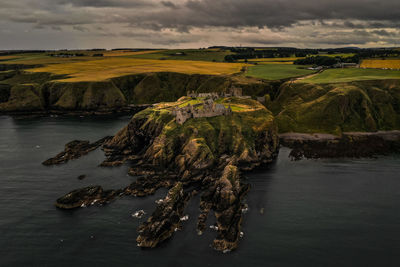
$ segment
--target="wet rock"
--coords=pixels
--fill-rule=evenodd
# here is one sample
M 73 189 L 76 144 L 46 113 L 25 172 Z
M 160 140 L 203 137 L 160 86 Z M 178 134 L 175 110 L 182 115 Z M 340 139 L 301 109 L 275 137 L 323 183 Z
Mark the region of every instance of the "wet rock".
M 145 197 L 143 196 L 153 195 L 158 189 L 163 187 L 167 188 L 171 186 L 173 184 L 173 180 L 164 179 L 163 177 L 155 176 L 145 176 L 143 177 L 138 177 L 137 180 L 130 185 L 124 189 L 125 194 L 127 195 L 131 195 L 139 197 Z
M 132 214 L 132 217 L 137 218 L 141 219 L 139 218 L 141 218 L 146 214 L 144 210 L 139 210 Z
M 186 204 L 190 197 L 190 194 L 184 192 L 182 183 L 177 183 L 174 187 L 170 189 L 163 202 L 159 204 L 149 219 L 138 228 L 139 235 L 137 239 L 138 246 L 146 248 L 154 248 L 163 241 L 171 237 L 175 231 L 181 227 L 181 222 L 180 218 L 182 218 Z
M 107 136 L 93 143 L 91 143 L 88 141 L 75 140 L 70 142 L 65 145 L 65 149 L 57 155 L 56 156 L 45 161 L 41 164 L 48 166 L 51 165 L 55 165 L 64 163 L 70 160 L 76 159 L 81 157 L 96 149 L 112 138 L 111 136 Z
M 224 252 L 233 250 L 237 248 L 240 236 L 243 210 L 247 207 L 241 202 L 249 189 L 249 186 L 240 183 L 240 176 L 238 168 L 233 165 L 227 165 L 224 169 L 221 177 L 202 195 L 200 207 L 201 209 L 201 213 L 198 220 L 198 231 L 203 233 L 205 226 L 205 221 L 210 210 L 213 210 L 218 223 L 212 228 L 217 231 L 217 236 L 213 243 L 214 249 Z
M 116 190 L 110 190 L 104 191 L 101 186 L 91 186 L 80 189 L 74 190 L 62 197 L 58 199 L 55 204 L 57 208 L 64 209 L 72 209 L 89 206 L 95 204 L 103 204 L 107 203 L 115 198 L 120 194 L 120 190 L 114 191 Z

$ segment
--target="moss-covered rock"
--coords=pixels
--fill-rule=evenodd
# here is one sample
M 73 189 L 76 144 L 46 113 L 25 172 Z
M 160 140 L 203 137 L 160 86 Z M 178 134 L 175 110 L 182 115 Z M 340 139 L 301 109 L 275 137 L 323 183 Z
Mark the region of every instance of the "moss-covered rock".
M 209 168 L 218 164 L 222 156 L 227 156 L 242 168 L 246 168 L 270 161 L 276 151 L 278 143 L 276 133 L 276 127 L 272 113 L 256 101 L 248 99 L 228 98 L 220 101 L 226 105 L 240 105 L 242 111 L 234 112 L 229 116 L 218 116 L 214 117 L 189 119 L 182 125 L 177 123 L 171 113 L 171 109 L 163 104 L 145 110 L 135 115 L 126 129 L 121 130 L 107 146 L 118 151 L 129 151 L 133 153 L 143 152 L 143 160 L 150 164 L 169 168 L 175 170 L 180 170 L 181 175 L 187 170 L 195 171 Z

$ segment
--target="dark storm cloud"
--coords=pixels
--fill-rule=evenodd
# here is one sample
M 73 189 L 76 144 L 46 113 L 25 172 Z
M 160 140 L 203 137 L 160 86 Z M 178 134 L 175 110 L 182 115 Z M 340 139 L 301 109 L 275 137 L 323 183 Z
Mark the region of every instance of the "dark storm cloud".
M 192 44 L 214 44 L 218 41 L 228 45 L 234 42 L 250 44 L 307 46 L 332 45 L 369 45 L 375 43 L 381 45 L 392 45 L 397 43 L 400 38 L 400 0 L 248 0 L 79 0 L 0 0 L 0 31 L 10 31 L 19 40 L 23 39 L 24 33 L 31 30 L 40 32 L 43 36 L 59 31 L 78 43 L 84 37 L 87 45 L 91 37 L 102 37 L 105 43 L 116 42 L 119 37 L 124 41 L 128 40 L 165 45 Z M 112 40 L 106 38 L 112 36 Z
M 175 4 L 170 1 L 161 1 L 161 3 L 163 6 L 175 9 L 178 8 Z
M 153 5 L 150 1 L 140 0 L 56 0 L 55 2 L 58 4 L 70 4 L 74 6 L 81 7 L 148 7 Z
M 300 21 L 309 20 L 347 19 L 365 20 L 400 21 L 400 1 L 396 0 L 334 0 L 321 0 L 317 2 L 314 0 L 293 1 L 295 0 L 249 0 L 245 1 L 241 0 L 221 0 L 217 1 L 213 0 L 189 0 L 183 3 L 183 7 L 178 10 L 171 10 L 145 13 L 130 20 L 135 23 L 142 21 L 152 22 L 162 28 L 195 27 L 221 26 L 230 27 L 240 27 L 253 26 L 262 28 L 267 27 L 273 28 L 278 27 L 288 27 Z

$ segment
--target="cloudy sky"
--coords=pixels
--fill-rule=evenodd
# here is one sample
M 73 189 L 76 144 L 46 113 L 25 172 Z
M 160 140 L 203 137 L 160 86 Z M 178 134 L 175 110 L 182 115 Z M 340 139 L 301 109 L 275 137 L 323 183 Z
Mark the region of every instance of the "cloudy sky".
M 400 0 L 177 0 L 173 1 L 149 0 L 0 0 L 0 49 L 111 48 L 123 47 L 152 48 L 196 48 L 216 45 L 239 46 L 341 47 L 346 46 L 368 47 L 377 46 L 400 46 Z

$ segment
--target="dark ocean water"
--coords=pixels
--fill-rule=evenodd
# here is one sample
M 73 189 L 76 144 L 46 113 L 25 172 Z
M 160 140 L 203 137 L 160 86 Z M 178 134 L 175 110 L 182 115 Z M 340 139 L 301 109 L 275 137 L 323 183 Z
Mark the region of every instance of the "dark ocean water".
M 278 159 L 269 169 L 252 173 L 246 176 L 252 187 L 246 200 L 249 206 L 243 225 L 244 236 L 237 251 L 226 254 L 215 252 L 209 246 L 215 234 L 211 229 L 201 236 L 197 236 L 195 229 L 199 198 L 192 199 L 187 209 L 190 218 L 171 240 L 155 250 L 142 250 L 136 246 L 136 228 L 143 219 L 135 219 L 130 216 L 135 210 L 144 209 L 149 215 L 155 207 L 154 201 L 164 196 L 167 190 L 160 190 L 155 196 L 140 198 L 125 197 L 103 207 L 92 207 L 71 211 L 57 210 L 54 206 L 55 199 L 76 188 L 98 184 L 106 188 L 120 188 L 132 182 L 135 178 L 127 176 L 127 167 L 107 168 L 96 167 L 104 158 L 100 149 L 82 158 L 56 167 L 41 166 L 42 161 L 62 151 L 64 144 L 75 139 L 94 141 L 104 136 L 114 134 L 128 122 L 129 117 L 43 118 L 20 119 L 4 116 L 0 118 L 0 266 L 191 266 L 400 266 L 400 156 L 395 156 L 367 159 L 305 160 L 292 163 L 288 158 L 288 149 L 282 148 Z M 81 181 L 76 177 L 85 173 L 88 177 Z

